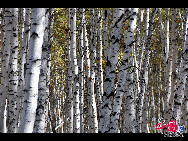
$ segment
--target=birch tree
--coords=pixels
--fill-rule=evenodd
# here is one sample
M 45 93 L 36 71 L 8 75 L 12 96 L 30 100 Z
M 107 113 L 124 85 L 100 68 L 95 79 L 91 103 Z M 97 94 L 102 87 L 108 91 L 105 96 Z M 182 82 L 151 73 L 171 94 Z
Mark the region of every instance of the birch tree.
M 120 42 L 122 35 L 122 25 L 124 14 L 124 9 L 122 8 L 115 8 L 112 10 L 116 11 L 114 13 L 113 21 L 112 34 L 110 44 L 110 52 L 108 60 L 107 58 L 107 63 L 105 72 L 104 87 L 104 91 L 102 101 L 102 106 L 100 120 L 100 132 L 105 133 L 105 132 L 109 132 L 110 128 L 110 116 L 112 109 L 112 102 L 114 94 L 114 81 L 115 77 L 116 65 L 118 60 L 118 56 L 119 50 Z
M 149 22 L 149 26 L 147 39 L 146 46 L 145 54 L 145 58 L 142 70 L 141 71 L 140 78 L 141 76 L 140 81 L 140 92 L 138 98 L 139 99 L 137 115 L 137 124 L 138 124 L 137 128 L 137 132 L 141 133 L 141 129 L 142 113 L 143 101 L 146 88 L 147 88 L 148 80 L 148 69 L 150 57 L 151 49 L 150 50 L 151 46 L 150 43 L 151 41 L 153 26 L 155 15 L 157 11 L 157 10 L 155 7 L 152 12 L 151 17 Z
M 78 133 L 80 132 L 80 118 L 79 101 L 79 81 L 78 70 L 78 66 L 76 54 L 76 13 L 77 9 L 76 8 L 72 8 L 71 11 L 71 44 L 70 48 L 71 54 L 72 69 L 73 79 L 73 109 L 74 113 L 73 120 L 73 132 Z
M 20 118 L 22 110 L 23 104 L 23 100 L 25 85 L 25 78 L 26 62 L 27 50 L 29 45 L 30 29 L 30 16 L 31 8 L 21 8 L 20 21 L 20 49 L 21 47 L 19 54 L 20 52 L 20 56 L 19 73 L 18 86 L 18 90 L 20 102 L 20 106 L 18 106 L 19 110 L 19 120 L 20 122 Z
M 122 102 L 122 98 L 124 93 L 126 93 L 126 102 L 127 110 L 125 111 L 126 113 L 126 124 L 127 132 L 135 132 L 135 110 L 135 106 L 134 99 L 135 101 L 133 90 L 133 86 L 130 84 L 133 84 L 133 74 L 128 74 L 131 73 L 127 70 L 129 69 L 130 71 L 130 65 L 132 65 L 129 62 L 130 59 L 132 64 L 133 63 L 131 58 L 132 48 L 133 45 L 135 41 L 134 38 L 134 33 L 136 28 L 136 24 L 137 18 L 138 9 L 134 8 L 132 9 L 130 9 L 130 18 L 126 41 L 125 46 L 122 62 L 119 73 L 118 80 L 117 92 L 114 101 L 112 115 L 111 119 L 111 123 L 110 132 L 114 133 L 118 133 L 118 121 L 120 113 Z M 126 86 L 126 91 L 125 89 Z M 127 79 L 126 77 L 127 75 Z
M 8 113 L 9 119 L 8 132 L 14 132 L 14 134 L 17 130 L 18 125 L 19 109 L 19 99 L 17 90 L 18 82 L 18 46 L 18 8 L 12 8 L 11 10 L 12 16 L 11 39 L 12 40 L 11 44 L 11 48 L 10 52 L 11 54 L 9 62 L 9 98 L 9 115 Z
M 96 68 L 96 46 L 97 38 L 96 40 L 97 34 L 96 30 L 97 18 L 97 13 L 96 9 L 91 9 L 91 15 L 94 15 L 92 16 L 91 17 L 91 34 L 90 38 L 91 41 L 90 46 L 91 44 L 90 51 L 91 56 L 90 67 L 91 71 L 90 69 L 89 87 L 90 91 L 89 92 L 89 105 L 90 125 L 90 131 L 92 134 L 92 132 L 96 133 L 98 132 L 98 128 L 97 113 L 95 95 L 95 91 L 94 86 L 95 82 Z
M 38 91 L 38 87 L 39 77 L 41 62 L 42 48 L 44 32 L 45 24 L 45 9 L 43 8 L 34 8 L 32 9 L 31 26 L 31 32 L 30 41 L 27 64 L 26 81 L 26 92 L 24 98 L 24 102 L 22 114 L 20 123 L 19 132 L 22 133 L 32 133 L 33 131 L 34 124 L 36 112 L 37 105 Z
M 40 74 L 39 79 L 38 98 L 36 113 L 35 125 L 34 132 L 41 133 L 45 133 L 47 124 L 46 124 L 48 112 L 48 108 L 49 86 L 49 78 L 50 78 L 49 74 L 50 70 L 50 66 L 49 64 L 51 60 L 50 61 L 51 51 L 51 46 L 52 42 L 51 42 L 53 26 L 53 8 L 46 8 L 45 23 L 45 28 L 43 40 L 42 51 L 42 56 Z
M 1 132 L 5 133 L 7 129 L 6 128 L 6 112 L 7 107 L 6 106 L 8 91 L 8 79 L 9 81 L 8 75 L 8 71 L 9 67 L 8 67 L 10 55 L 11 43 L 11 34 L 12 18 L 12 9 L 10 8 L 5 8 L 5 13 L 4 17 L 5 23 L 5 35 L 3 41 L 3 50 L 2 63 L 2 67 L 1 84 L 1 88 L 0 101 L 1 99 L 0 105 L 1 103 L 0 112 L 1 116 L 0 121 L 0 132 Z
M 180 123 L 181 113 L 182 110 L 181 109 L 184 96 L 186 92 L 185 89 L 186 83 L 186 79 L 188 76 L 188 70 L 187 72 L 188 65 L 188 61 L 187 63 L 188 57 L 188 41 L 187 36 L 188 38 L 187 34 L 188 30 L 187 32 L 188 21 L 187 23 L 188 15 L 188 10 L 186 7 L 185 14 L 185 23 L 184 30 L 185 42 L 182 47 L 181 58 L 180 62 L 181 61 L 179 65 L 180 65 L 180 69 L 178 74 L 178 78 L 177 85 L 174 97 L 174 106 L 173 111 L 172 118 L 178 121 L 178 123 Z

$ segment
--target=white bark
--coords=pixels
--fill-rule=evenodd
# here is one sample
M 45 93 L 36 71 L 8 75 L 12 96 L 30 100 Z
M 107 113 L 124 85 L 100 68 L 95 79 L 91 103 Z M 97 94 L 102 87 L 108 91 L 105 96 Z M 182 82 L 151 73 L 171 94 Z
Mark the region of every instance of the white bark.
M 172 55 L 172 49 L 169 49 L 169 8 L 167 8 L 166 11 L 166 17 L 165 30 L 166 28 L 165 33 L 165 42 L 166 58 L 166 63 L 165 61 L 166 66 L 165 79 L 166 88 L 165 93 L 164 105 L 165 109 L 164 114 L 164 119 L 165 121 L 169 120 L 170 115 L 171 111 L 170 113 L 170 107 L 169 103 L 170 104 L 171 88 L 171 80 L 172 64 L 172 59 L 171 61 Z
M 78 77 L 79 79 L 78 74 L 78 66 L 76 54 L 76 13 L 77 9 L 76 8 L 72 8 L 71 13 L 71 30 L 72 34 L 71 39 L 71 47 L 70 45 L 71 53 L 71 61 L 73 69 L 72 68 L 73 82 L 73 109 L 74 113 L 73 120 L 73 132 L 75 133 L 79 133 L 80 131 L 80 118 L 79 101 L 79 84 Z
M 108 21 L 109 17 L 108 19 L 109 13 L 108 14 L 109 9 L 108 9 L 104 10 L 103 11 L 103 16 L 104 20 L 103 18 L 104 21 L 103 26 L 103 30 L 104 44 L 104 59 L 107 60 L 107 56 L 109 55 L 109 51 L 108 40 Z
M 26 81 L 26 92 L 24 97 L 24 101 L 23 110 L 21 118 L 19 132 L 22 133 L 32 133 L 33 131 L 34 124 L 36 112 L 37 104 L 38 92 L 38 88 L 39 76 L 40 72 L 41 60 L 42 48 L 44 31 L 45 23 L 45 9 L 43 8 L 34 8 L 32 9 L 31 26 L 31 32 L 29 49 L 28 56 L 27 64 Z
M 100 120 L 100 132 L 104 133 L 105 132 L 109 132 L 110 128 L 110 116 L 112 109 L 112 102 L 114 94 L 114 83 L 115 77 L 116 65 L 118 61 L 118 56 L 119 52 L 120 42 L 122 34 L 122 23 L 124 15 L 124 9 L 122 8 L 114 8 L 114 12 L 113 23 L 111 40 L 110 47 L 110 52 L 109 57 L 107 60 L 107 61 L 104 84 L 104 92 L 102 100 L 103 101 L 102 106 Z
M 73 81 L 72 78 L 72 65 L 71 60 L 72 62 L 71 56 L 71 52 L 70 48 L 71 42 L 71 33 L 69 30 L 68 35 L 68 45 L 67 50 L 68 48 L 67 52 L 68 50 L 68 69 L 69 67 L 68 72 L 68 105 L 69 103 L 68 111 L 69 115 L 68 113 L 69 121 L 69 128 L 68 132 L 71 133 L 73 133 L 73 101 L 72 86 Z M 72 9 L 68 8 L 68 29 L 70 29 L 70 22 L 71 10 Z
M 90 91 L 89 81 L 90 75 L 90 65 L 89 50 L 89 45 L 87 36 L 86 21 L 85 16 L 82 18 L 84 18 L 83 21 L 84 19 L 83 24 L 83 36 L 84 48 L 84 52 L 85 68 L 85 80 L 87 81 L 85 81 L 87 89 L 87 90 L 88 95 Z M 87 98 L 88 104 L 87 109 L 86 109 L 88 114 L 85 114 L 86 118 L 85 116 L 85 120 L 87 120 L 87 122 L 85 126 L 85 132 L 90 132 L 88 131 L 89 123 L 89 115 L 88 117 L 89 111 L 89 96 L 87 96 Z
M 10 55 L 11 43 L 11 29 L 12 23 L 11 12 L 11 8 L 5 8 L 5 13 L 4 17 L 5 21 L 5 34 L 3 42 L 4 46 L 2 60 L 2 71 L 1 80 L 1 84 L 0 105 L 0 132 L 1 132 L 5 133 L 7 129 L 6 128 L 6 105 L 6 100 L 8 93 L 8 79 L 9 81 L 8 75 L 8 71 L 9 67 L 8 67 Z
M 138 103 L 137 120 L 137 132 L 139 133 L 143 131 L 141 131 L 142 115 L 143 101 L 145 93 L 148 83 L 148 72 L 150 56 L 151 51 L 150 48 L 151 48 L 150 46 L 153 28 L 153 26 L 155 15 L 157 11 L 157 10 L 155 7 L 152 12 L 151 17 L 149 23 L 148 34 L 146 43 L 145 58 L 144 62 L 143 67 L 140 74 L 140 92 L 138 97 L 139 103 Z
M 51 47 L 51 43 L 53 42 L 50 42 L 52 34 L 51 32 L 53 29 L 53 8 L 46 8 L 45 23 L 45 27 L 43 43 L 42 48 L 42 57 L 40 73 L 39 80 L 38 97 L 38 101 L 37 106 L 35 123 L 34 128 L 34 132 L 39 133 L 45 133 L 47 124 L 46 123 L 48 112 L 48 106 L 49 88 L 49 76 L 50 66 L 48 65 L 50 61 Z
M 181 111 L 182 113 L 181 107 L 184 96 L 186 92 L 185 90 L 186 80 L 187 76 L 188 78 L 188 37 L 187 33 L 188 33 L 187 29 L 188 25 L 187 18 L 188 20 L 188 9 L 186 9 L 186 15 L 185 20 L 186 18 L 186 23 L 185 27 L 186 33 L 185 33 L 186 35 L 185 44 L 186 45 L 182 46 L 181 59 L 180 66 L 180 70 L 178 74 L 178 78 L 177 85 L 174 97 L 174 105 L 172 118 L 178 121 L 178 123 L 180 123 Z
M 19 108 L 18 110 L 19 103 L 19 99 L 17 90 L 18 82 L 18 46 L 18 8 L 12 8 L 11 13 L 12 11 L 11 17 L 12 15 L 12 22 L 11 33 L 12 31 L 11 38 L 11 48 L 10 52 L 11 54 L 9 62 L 9 68 L 10 66 L 9 73 L 9 111 L 8 116 L 9 120 L 8 131 L 10 134 L 11 132 L 14 133 L 17 131 L 18 123 Z
M 30 14 L 31 8 L 22 8 L 21 11 L 21 17 L 20 21 L 21 26 L 20 29 L 21 27 L 20 36 L 21 36 L 20 43 L 20 49 L 21 47 L 20 54 L 20 59 L 19 72 L 18 87 L 18 91 L 20 100 L 19 117 L 20 118 L 22 110 L 23 104 L 23 100 L 25 85 L 25 72 L 26 68 L 25 63 L 26 65 L 26 59 L 27 51 L 29 44 L 29 39 L 30 33 L 29 35 L 30 29 Z
M 83 8 L 81 8 L 79 12 L 80 12 L 81 20 L 79 34 L 80 34 L 79 39 L 80 37 L 79 42 L 79 79 L 80 87 L 79 91 L 80 95 L 80 107 L 79 105 L 80 109 L 80 133 L 83 133 L 84 131 L 84 119 L 83 115 L 84 101 L 84 65 L 83 67 L 84 61 L 84 49 L 83 34 L 83 26 L 85 18 L 85 9 Z
M 126 123 L 127 132 L 135 132 L 135 99 L 133 91 L 133 73 L 130 66 L 130 69 L 129 67 L 132 62 L 133 64 L 133 59 L 131 56 L 133 44 L 135 42 L 134 37 L 134 33 L 136 28 L 136 24 L 137 18 L 138 9 L 135 8 L 131 10 L 130 14 L 132 15 L 130 18 L 126 41 L 126 45 L 123 56 L 122 62 L 119 73 L 118 80 L 117 92 L 115 97 L 114 102 L 111 120 L 110 128 L 110 132 L 113 133 L 118 133 L 118 121 L 120 113 L 122 102 L 122 98 L 124 93 L 126 93 L 125 100 L 126 98 L 126 107 L 125 111 Z M 128 71 L 128 69 L 130 70 L 132 71 Z M 126 88 L 125 90 L 125 86 L 126 84 Z M 130 59 L 130 64 L 129 62 Z

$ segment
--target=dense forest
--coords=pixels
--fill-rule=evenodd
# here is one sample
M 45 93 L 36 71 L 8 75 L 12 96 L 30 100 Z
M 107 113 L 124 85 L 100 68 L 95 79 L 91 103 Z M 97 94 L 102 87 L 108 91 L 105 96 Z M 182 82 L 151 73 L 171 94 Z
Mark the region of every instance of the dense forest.
M 186 134 L 188 131 L 188 20 L 188 8 L 0 8 L 1 27 L 0 40 L 0 128 L 0 133 L 155 133 L 174 132 L 180 129 Z

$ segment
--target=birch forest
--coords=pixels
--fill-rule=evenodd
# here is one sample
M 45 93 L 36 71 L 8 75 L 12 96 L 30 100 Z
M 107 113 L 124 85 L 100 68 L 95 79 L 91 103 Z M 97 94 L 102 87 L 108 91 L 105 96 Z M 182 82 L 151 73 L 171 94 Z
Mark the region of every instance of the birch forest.
M 162 118 L 165 124 L 174 119 L 178 125 L 184 126 L 184 133 L 188 133 L 188 8 L 0 8 L 0 122 L 0 133 L 163 133 L 168 127 L 164 127 L 161 131 L 156 129 L 156 126 Z

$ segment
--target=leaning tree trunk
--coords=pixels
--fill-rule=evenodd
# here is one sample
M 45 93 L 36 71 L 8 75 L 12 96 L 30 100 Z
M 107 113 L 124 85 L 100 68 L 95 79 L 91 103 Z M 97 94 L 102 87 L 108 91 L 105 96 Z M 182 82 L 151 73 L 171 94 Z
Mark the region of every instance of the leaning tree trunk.
M 140 78 L 141 76 L 140 81 L 140 92 L 138 98 L 139 102 L 138 100 L 137 116 L 137 131 L 138 133 L 142 132 L 141 129 L 142 117 L 142 113 L 143 103 L 146 87 L 147 89 L 148 77 L 148 72 L 150 56 L 151 51 L 150 46 L 151 39 L 152 35 L 153 27 L 155 15 L 157 11 L 157 10 L 155 7 L 152 12 L 150 21 L 149 22 L 148 37 L 147 36 L 145 55 L 145 59 L 142 70 L 141 69 Z
M 106 70 L 105 74 L 104 87 L 104 92 L 102 100 L 102 106 L 100 120 L 100 132 L 104 133 L 110 131 L 110 116 L 112 109 L 112 104 L 114 93 L 114 84 L 116 68 L 116 65 L 118 61 L 118 57 L 120 45 L 120 41 L 122 36 L 122 25 L 124 14 L 124 8 L 116 8 L 112 9 L 115 10 L 113 20 L 114 18 L 113 22 L 112 33 L 110 47 L 110 53 L 107 59 Z
M 51 38 L 52 38 L 51 36 L 53 28 L 53 8 L 46 8 L 45 23 L 44 39 L 42 49 L 42 57 L 40 73 L 39 81 L 38 96 L 38 100 L 36 114 L 35 124 L 34 128 L 34 132 L 39 133 L 45 133 L 47 124 L 46 123 L 48 112 L 48 106 L 49 88 L 49 84 L 48 86 L 49 78 L 49 73 L 50 69 L 48 65 L 50 60 L 51 50 L 51 43 L 52 45 Z
M 37 105 L 38 91 L 38 86 L 40 70 L 41 63 L 41 59 L 42 49 L 43 39 L 45 24 L 45 8 L 34 8 L 32 9 L 31 28 L 31 32 L 29 49 L 28 56 L 27 64 L 26 81 L 25 80 L 26 86 L 24 100 L 23 110 L 21 118 L 19 132 L 22 133 L 32 133 L 33 131 L 34 124 L 36 112 Z
M 127 110 L 126 111 L 126 124 L 127 132 L 135 132 L 135 99 L 133 91 L 133 71 L 129 72 L 128 69 L 129 71 L 131 67 L 129 67 L 129 61 L 130 59 L 132 64 L 133 63 L 133 59 L 131 59 L 132 47 L 133 46 L 135 41 L 134 37 L 134 33 L 136 28 L 136 24 L 137 18 L 138 9 L 135 8 L 130 11 L 131 16 L 130 17 L 130 18 L 126 41 L 126 47 L 124 51 L 122 62 L 119 73 L 118 80 L 117 92 L 115 97 L 114 102 L 112 114 L 111 118 L 110 131 L 112 133 L 118 133 L 118 119 L 119 119 L 122 102 L 122 98 L 124 93 L 126 93 L 126 109 L 129 109 Z M 125 91 L 125 84 L 127 89 Z

